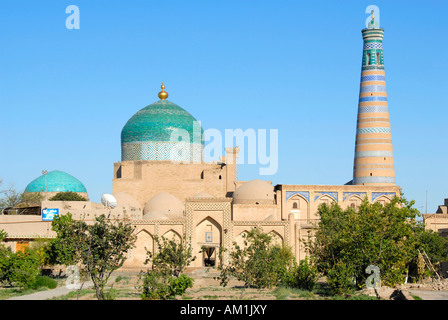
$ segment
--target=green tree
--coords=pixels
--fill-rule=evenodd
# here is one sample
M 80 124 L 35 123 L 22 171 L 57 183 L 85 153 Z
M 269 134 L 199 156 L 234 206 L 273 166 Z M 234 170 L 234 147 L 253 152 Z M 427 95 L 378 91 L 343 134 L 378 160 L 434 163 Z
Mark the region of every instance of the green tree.
M 19 251 L 11 255 L 8 262 L 8 269 L 6 277 L 8 282 L 19 288 L 23 290 L 31 288 L 35 285 L 37 278 L 40 273 L 40 257 L 35 251 L 27 248 L 24 252 Z
M 12 254 L 13 254 L 10 248 L 5 246 L 2 242 L 8 235 L 4 230 L 0 229 L 0 282 L 6 281 L 7 279 L 8 272 L 9 268 L 9 260 Z
M 179 277 L 184 272 L 186 268 L 195 258 L 192 254 L 192 247 L 187 242 L 185 236 L 183 237 L 182 241 L 179 241 L 174 238 L 168 239 L 162 236 L 162 237 L 155 236 L 154 238 L 157 248 L 154 254 L 147 250 L 148 257 L 145 263 L 152 262 L 153 268 L 154 269 L 171 276 Z
M 52 222 L 52 230 L 56 232 L 56 238 L 49 241 L 44 253 L 45 264 L 52 265 L 57 265 L 59 264 L 68 266 L 76 264 L 79 260 L 76 251 L 77 247 L 73 243 L 73 239 L 75 236 L 75 230 L 76 224 L 72 217 L 71 213 L 66 213 L 68 214 L 55 216 Z
M 229 263 L 220 267 L 221 272 L 220 277 L 221 281 L 221 285 L 226 286 L 231 277 L 235 277 L 237 280 L 244 281 L 246 287 L 252 286 L 260 288 L 269 288 L 282 282 L 288 270 L 294 266 L 293 256 L 289 248 L 280 246 L 274 244 L 270 235 L 265 233 L 259 228 L 254 228 L 245 235 L 244 245 L 242 248 L 234 241 L 234 247 L 230 254 L 230 258 Z
M 366 278 L 370 276 L 364 272 L 369 265 L 375 265 L 380 269 L 381 283 L 391 286 L 398 283 L 402 283 L 407 273 L 409 264 L 412 260 L 415 250 L 415 231 L 418 227 L 416 217 L 420 214 L 413 206 L 414 202 L 408 202 L 405 198 L 395 197 L 392 201 L 384 206 L 379 203 L 370 204 L 366 198 L 357 210 L 350 208 L 343 210 L 336 204 L 329 206 L 325 204 L 321 205 L 318 210 L 319 222 L 315 234 L 306 243 L 307 248 L 315 260 L 319 270 L 325 274 L 336 291 L 348 291 L 351 283 L 356 282 L 358 287 L 364 287 Z
M 87 199 L 75 192 L 69 191 L 65 192 L 60 192 L 55 195 L 51 198 L 50 197 L 49 201 L 87 201 Z
M 92 281 L 96 292 L 96 296 L 98 300 L 102 300 L 106 297 L 104 293 L 104 288 L 112 273 L 114 271 L 121 267 L 126 259 L 126 254 L 134 245 L 136 238 L 133 233 L 133 229 L 130 223 L 126 221 L 115 221 L 109 220 L 103 215 L 95 218 L 94 224 L 88 224 L 83 221 L 76 221 L 68 217 L 65 221 L 61 222 L 60 217 L 55 219 L 54 227 L 60 241 L 57 250 L 59 253 L 65 249 L 69 250 L 71 257 L 64 255 L 56 259 L 67 262 L 71 261 L 80 263 L 81 267 L 88 275 Z
M 434 276 L 432 268 L 427 268 L 423 259 L 423 254 L 427 255 L 431 263 L 437 272 L 440 268 L 441 262 L 447 261 L 448 255 L 448 238 L 444 238 L 438 233 L 431 230 L 426 230 L 423 222 L 415 230 L 415 234 L 414 238 L 416 251 L 414 251 L 414 255 L 409 268 L 409 275 L 413 278 L 420 280 L 425 275 L 430 275 Z
M 152 262 L 152 269 L 140 273 L 138 290 L 141 292 L 142 299 L 169 299 L 182 294 L 189 288 L 193 286 L 193 279 L 188 277 L 183 273 L 188 266 L 195 258 L 192 254 L 192 247 L 186 240 L 185 235 L 180 242 L 174 238 L 170 239 L 156 236 L 155 240 L 157 248 L 154 254 L 147 250 L 148 256 L 144 264 Z

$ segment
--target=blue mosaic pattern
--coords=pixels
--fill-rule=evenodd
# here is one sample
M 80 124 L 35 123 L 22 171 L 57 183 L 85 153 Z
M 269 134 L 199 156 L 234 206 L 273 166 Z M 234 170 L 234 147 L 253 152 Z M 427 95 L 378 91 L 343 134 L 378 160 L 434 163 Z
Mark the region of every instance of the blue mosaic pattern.
M 383 49 L 383 43 L 381 42 L 366 42 L 364 45 L 364 50 L 373 49 Z
M 128 121 L 124 127 L 121 134 L 122 150 L 122 161 L 149 160 L 161 160 L 186 161 L 192 158 L 192 154 L 175 155 L 172 151 L 174 146 L 181 147 L 186 143 L 190 143 L 193 150 L 201 147 L 193 145 L 200 145 L 204 146 L 203 130 L 199 122 L 189 113 L 177 105 L 167 100 L 161 100 L 140 110 L 132 117 Z
M 198 141 L 203 143 L 202 135 L 203 131 L 198 121 L 189 113 L 177 105 L 167 100 L 161 100 L 144 108 L 139 111 L 132 117 L 128 121 L 124 127 L 121 134 L 121 139 L 122 143 L 156 141 L 170 141 L 171 135 L 174 129 L 184 129 L 190 136 L 190 142 Z M 195 125 L 197 126 L 198 130 L 195 130 Z
M 158 141 L 148 142 L 126 143 L 122 144 L 122 157 L 123 161 L 153 160 L 158 161 L 187 161 L 189 162 L 194 161 L 201 162 L 202 158 L 203 146 L 200 144 L 179 143 Z
M 361 82 L 372 81 L 385 81 L 385 76 L 383 75 L 369 75 L 361 77 Z
M 376 112 L 383 113 L 388 113 L 389 111 L 388 106 L 359 106 L 358 112 L 361 113 L 372 113 Z
M 378 101 L 387 101 L 387 97 L 373 96 L 369 97 L 364 97 L 359 99 L 359 102 L 363 102 Z
M 396 194 L 397 193 L 389 192 L 372 192 L 372 201 L 373 201 L 379 197 L 384 195 L 385 196 L 390 197 L 388 198 L 393 198 Z
M 362 67 L 362 71 L 379 70 L 383 70 L 385 69 L 384 65 L 363 65 Z
M 309 192 L 307 191 L 286 191 L 286 201 L 292 197 L 293 196 L 297 194 L 302 196 L 307 199 L 308 203 L 309 201 Z
M 343 201 L 344 201 L 350 197 L 354 195 L 358 196 L 362 199 L 364 199 L 367 195 L 367 193 L 365 192 L 343 192 Z
M 361 86 L 360 89 L 360 93 L 373 92 L 386 92 L 386 86 L 374 85 L 369 85 L 365 86 Z
M 46 177 L 42 175 L 29 183 L 25 189 L 25 192 L 67 192 L 69 191 L 74 192 L 87 193 L 85 186 L 77 179 L 71 175 L 67 173 L 60 171 L 55 170 L 47 173 Z
M 377 127 L 375 128 L 363 128 L 357 129 L 357 134 L 361 134 L 378 133 L 391 133 L 391 128 L 383 127 Z
M 338 193 L 336 192 L 316 192 L 315 195 L 314 201 L 316 201 L 321 197 L 325 195 L 326 195 L 332 198 L 337 202 L 338 200 Z

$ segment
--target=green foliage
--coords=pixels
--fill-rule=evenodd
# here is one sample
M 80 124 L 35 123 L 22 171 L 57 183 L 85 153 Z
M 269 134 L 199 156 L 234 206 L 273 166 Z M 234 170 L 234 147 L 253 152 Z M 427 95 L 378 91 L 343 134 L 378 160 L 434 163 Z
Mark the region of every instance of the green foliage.
M 172 276 L 179 277 L 180 274 L 184 272 L 185 268 L 196 258 L 192 256 L 192 246 L 185 244 L 187 243 L 185 237 L 180 242 L 175 239 L 167 239 L 164 237 L 156 237 L 154 238 L 158 249 L 157 249 L 155 255 L 148 251 L 148 257 L 145 263 L 150 263 L 152 260 L 153 268 L 165 274 Z
M 231 276 L 235 277 L 239 280 L 245 282 L 245 286 L 252 286 L 260 288 L 270 288 L 282 282 L 287 276 L 289 269 L 293 267 L 293 256 L 289 248 L 285 247 L 281 247 L 273 244 L 271 236 L 265 233 L 261 229 L 253 228 L 246 236 L 243 249 L 234 242 L 234 249 L 230 254 L 229 264 L 220 267 L 221 273 L 219 278 L 221 279 L 221 285 L 226 286 Z
M 416 250 L 414 251 L 414 255 L 409 267 L 409 275 L 413 278 L 420 280 L 426 275 L 431 276 L 435 276 L 432 270 L 425 267 L 422 254 L 425 253 L 428 257 L 436 270 L 438 270 L 441 262 L 447 261 L 448 249 L 448 238 L 445 238 L 432 230 L 425 230 L 423 223 L 415 229 L 414 241 Z
M 347 263 L 339 261 L 331 267 L 327 272 L 327 282 L 333 295 L 337 295 L 346 294 L 352 292 L 355 288 L 354 274 L 355 272 L 350 264 L 345 264 Z
M 121 267 L 125 261 L 127 252 L 133 247 L 136 239 L 131 224 L 126 221 L 115 221 L 109 220 L 103 215 L 95 218 L 95 223 L 87 225 L 84 221 L 75 221 L 71 218 L 71 214 L 54 219 L 52 226 L 57 233 L 57 236 L 49 255 L 53 261 L 59 261 L 73 263 L 80 263 L 83 270 L 88 274 L 94 285 L 97 298 L 102 301 L 105 298 L 104 293 L 104 288 L 112 272 Z
M 343 210 L 336 204 L 329 206 L 324 204 L 319 207 L 318 213 L 320 220 L 314 237 L 306 241 L 307 248 L 315 260 L 318 267 L 327 277 L 333 291 L 342 293 L 350 291 L 354 282 L 357 284 L 358 288 L 365 286 L 365 280 L 369 275 L 364 272 L 369 265 L 376 265 L 380 270 L 381 283 L 390 286 L 403 282 L 408 270 L 409 265 L 416 254 L 416 246 L 419 241 L 416 237 L 416 231 L 421 229 L 416 219 L 419 213 L 413 206 L 414 202 L 409 202 L 403 198 L 395 197 L 392 201 L 384 206 L 379 203 L 370 204 L 366 198 L 357 210 L 350 208 Z
M 52 230 L 56 232 L 57 236 L 49 242 L 45 249 L 43 254 L 45 263 L 47 265 L 56 265 L 60 264 L 65 265 L 74 265 L 78 260 L 76 253 L 76 247 L 73 243 L 74 238 L 75 222 L 70 213 L 64 214 L 66 215 L 55 216 L 52 222 Z
M 296 265 L 292 268 L 290 270 L 287 278 L 283 281 L 284 285 L 294 288 L 311 291 L 314 289 L 316 284 L 319 277 L 319 273 L 317 268 L 314 264 L 309 261 L 311 260 L 307 257 L 301 260 L 298 265 Z
M 44 276 L 38 275 L 36 278 L 36 280 L 32 286 L 33 289 L 37 289 L 41 287 L 46 287 L 50 289 L 53 289 L 57 287 L 57 283 L 55 280 L 48 276 Z
M 192 256 L 192 248 L 187 243 L 184 236 L 181 242 L 174 239 L 167 239 L 164 237 L 155 237 L 155 241 L 157 245 L 157 249 L 155 255 L 148 251 L 148 257 L 145 263 L 152 262 L 152 270 L 140 273 L 138 289 L 141 293 L 142 300 L 163 300 L 172 298 L 178 295 L 182 295 L 187 289 L 193 285 L 193 279 L 182 274 L 187 266 L 196 258 Z
M 56 194 L 56 195 L 49 199 L 49 201 L 87 201 L 87 199 L 75 192 L 69 191 L 65 192 L 60 192 Z
M 141 293 L 141 298 L 144 300 L 164 300 L 168 298 L 170 294 L 169 283 L 170 277 L 165 273 L 155 270 L 148 270 L 148 271 L 140 273 L 139 278 L 139 283 L 141 283 L 137 288 Z
M 15 254 L 11 254 L 8 263 L 6 275 L 6 280 L 13 285 L 23 290 L 31 288 L 35 285 L 37 278 L 40 273 L 40 258 L 38 254 L 33 250 L 26 249 L 24 252 L 20 251 L 16 252 Z
M 1 243 L 5 237 L 6 238 L 8 236 L 6 232 L 4 230 L 0 230 L 0 282 L 6 281 L 7 279 L 9 267 L 9 260 L 11 256 L 13 254 L 10 248 Z
M 183 295 L 186 291 L 188 288 L 192 288 L 194 283 L 194 281 L 192 278 L 188 277 L 184 274 L 183 274 L 177 278 L 175 277 L 171 277 L 169 281 L 169 283 L 170 297 L 174 297 L 178 295 Z
M 140 285 L 136 288 L 141 292 L 141 298 L 144 300 L 164 300 L 171 299 L 178 295 L 183 295 L 187 289 L 193 287 L 194 280 L 191 278 L 183 274 L 178 277 L 172 276 L 158 270 L 148 270 L 148 271 L 140 273 L 139 280 Z

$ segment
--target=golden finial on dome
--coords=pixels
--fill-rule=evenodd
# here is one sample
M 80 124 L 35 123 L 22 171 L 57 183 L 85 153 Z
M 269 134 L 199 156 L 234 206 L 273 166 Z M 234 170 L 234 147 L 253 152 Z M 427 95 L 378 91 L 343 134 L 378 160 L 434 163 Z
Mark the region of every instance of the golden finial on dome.
M 372 17 L 372 22 L 375 18 L 374 14 L 374 10 L 371 11 L 372 14 L 371 19 Z
M 162 86 L 161 87 L 162 91 L 160 93 L 159 91 L 158 97 L 162 100 L 164 100 L 168 98 L 168 94 L 169 93 L 165 92 L 165 87 L 164 82 L 162 82 Z

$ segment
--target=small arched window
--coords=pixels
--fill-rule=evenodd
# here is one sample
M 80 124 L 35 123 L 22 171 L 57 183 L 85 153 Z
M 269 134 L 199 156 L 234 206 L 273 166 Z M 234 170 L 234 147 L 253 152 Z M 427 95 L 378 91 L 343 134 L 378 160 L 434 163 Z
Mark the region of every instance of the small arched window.
M 294 209 L 298 209 L 298 203 L 296 202 L 294 202 L 292 208 Z
M 371 56 L 370 53 L 367 53 L 366 58 L 366 65 L 370 65 L 370 60 Z

